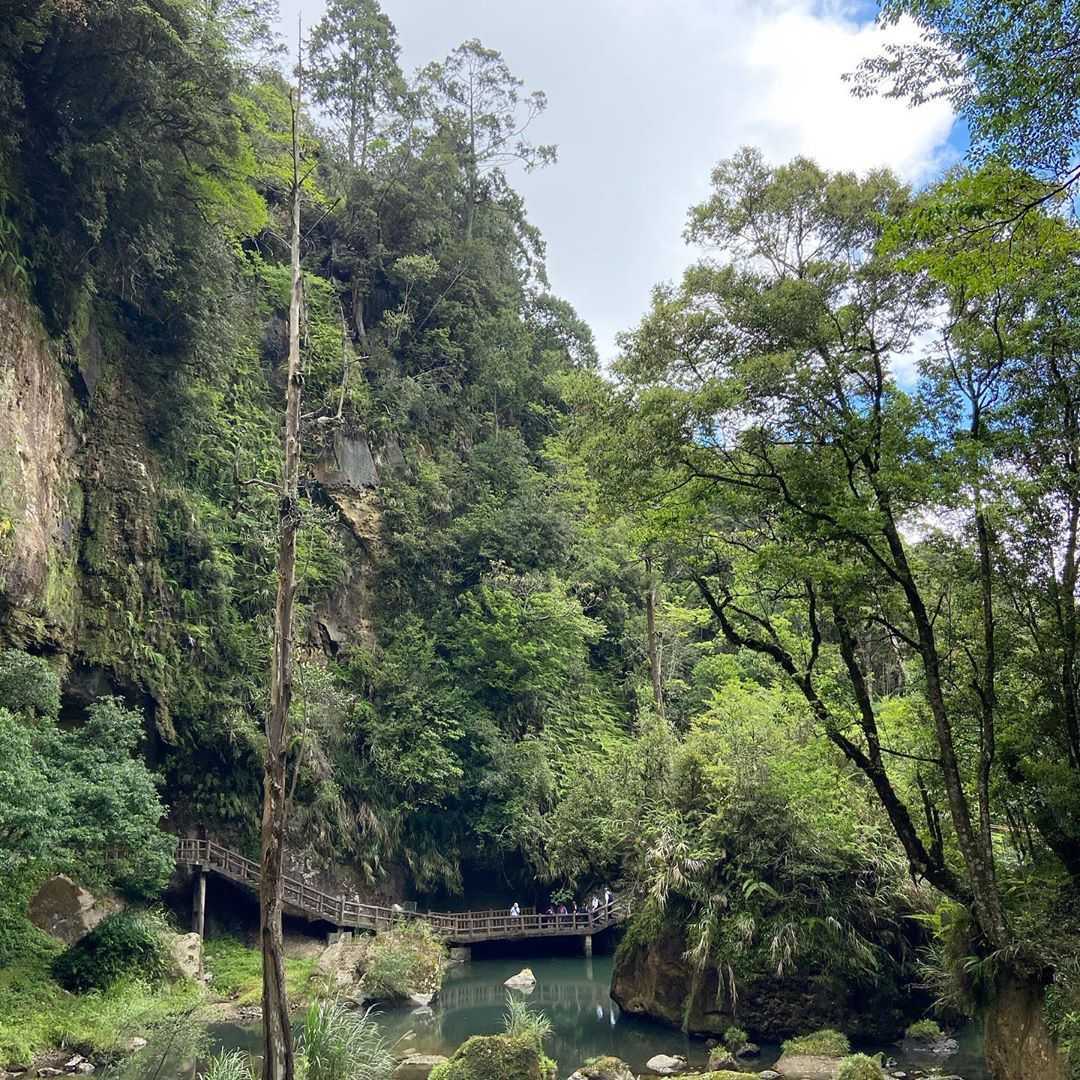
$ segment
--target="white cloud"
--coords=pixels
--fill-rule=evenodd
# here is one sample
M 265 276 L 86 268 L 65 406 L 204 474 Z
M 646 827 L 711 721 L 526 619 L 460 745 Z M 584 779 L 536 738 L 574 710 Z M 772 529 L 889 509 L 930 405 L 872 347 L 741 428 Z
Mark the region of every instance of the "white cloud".
M 845 0 L 457 0 L 383 0 L 384 8 L 397 25 L 407 68 L 442 56 L 462 40 L 475 36 L 500 51 L 529 87 L 545 89 L 551 106 L 535 127 L 537 141 L 559 143 L 559 164 L 515 180 L 547 242 L 552 287 L 571 301 L 594 328 L 603 356 L 613 354 L 615 333 L 632 327 L 647 309 L 653 284 L 677 276 L 692 257 L 680 238 L 688 207 L 707 196 L 711 166 L 746 144 L 757 145 L 777 163 L 802 153 L 830 168 L 894 167 L 904 178 L 918 182 L 936 167 L 952 119 L 942 102 L 911 111 L 900 102 L 853 99 L 840 76 L 880 45 L 879 31 L 856 23 Z M 305 25 L 313 25 L 323 6 L 312 0 L 282 0 L 284 27 L 295 27 L 295 11 L 302 2 Z
M 884 41 L 914 40 L 918 30 L 909 22 L 885 31 L 873 25 L 858 25 L 841 16 L 814 15 L 803 3 L 791 3 L 790 8 L 760 22 L 751 35 L 744 61 L 750 82 L 759 89 L 743 126 L 774 156 L 808 155 L 830 168 L 864 170 L 886 164 L 908 181 L 919 181 L 942 165 L 942 147 L 949 135 L 954 117 L 947 102 L 935 101 L 915 111 L 897 99 L 856 99 L 841 78 L 864 58 L 879 51 Z

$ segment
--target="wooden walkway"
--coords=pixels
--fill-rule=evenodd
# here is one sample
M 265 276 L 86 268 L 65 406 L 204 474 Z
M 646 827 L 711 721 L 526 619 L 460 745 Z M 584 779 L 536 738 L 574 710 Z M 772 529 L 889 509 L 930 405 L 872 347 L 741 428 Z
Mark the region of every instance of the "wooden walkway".
M 342 896 L 333 896 L 287 875 L 283 880 L 283 901 L 291 911 L 313 920 L 323 920 L 339 928 L 386 929 L 408 920 L 423 919 L 449 944 L 459 944 L 520 938 L 568 936 L 590 937 L 619 923 L 626 915 L 625 909 L 618 900 L 587 913 L 560 915 L 524 914 L 513 917 L 508 909 L 460 912 L 416 912 L 394 907 L 367 904 Z M 211 841 L 183 837 L 178 840 L 176 862 L 213 872 L 254 890 L 258 889 L 261 875 L 258 863 Z

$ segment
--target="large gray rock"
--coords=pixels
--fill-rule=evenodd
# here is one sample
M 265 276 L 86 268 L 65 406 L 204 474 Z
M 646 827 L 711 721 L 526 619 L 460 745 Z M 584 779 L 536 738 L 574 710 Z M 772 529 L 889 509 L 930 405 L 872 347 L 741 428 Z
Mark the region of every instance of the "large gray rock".
M 508 988 L 517 990 L 528 993 L 534 989 L 536 982 L 535 977 L 530 968 L 526 968 L 515 975 L 505 980 L 504 985 Z
M 936 1037 L 928 1039 L 921 1039 L 905 1038 L 902 1044 L 904 1051 L 910 1054 L 930 1054 L 942 1056 L 948 1056 L 957 1053 L 959 1049 L 959 1044 L 957 1040 L 946 1035 L 942 1034 Z
M 326 454 L 316 466 L 316 476 L 324 486 L 358 491 L 379 486 L 379 473 L 367 439 L 362 435 L 348 435 L 338 430 L 334 436 L 333 441 Z
M 193 932 L 188 934 L 174 935 L 169 944 L 171 957 L 176 970 L 183 976 L 190 979 L 196 980 L 201 978 L 203 966 L 202 953 L 202 939 L 198 933 Z
M 784 1054 L 774 1066 L 775 1071 L 786 1080 L 835 1080 L 839 1072 L 842 1059 L 816 1055 Z
M 441 1055 L 410 1054 L 397 1065 L 392 1075 L 392 1080 L 426 1080 L 435 1067 L 446 1062 L 449 1059 Z
M 72 944 L 98 925 L 102 920 L 123 906 L 113 898 L 97 898 L 66 875 L 57 875 L 46 880 L 31 900 L 28 909 L 29 919 L 35 926 L 68 945 Z
M 661 1075 L 674 1075 L 687 1071 L 687 1062 L 686 1058 L 679 1056 L 659 1054 L 652 1057 L 646 1062 L 646 1068 L 652 1072 Z

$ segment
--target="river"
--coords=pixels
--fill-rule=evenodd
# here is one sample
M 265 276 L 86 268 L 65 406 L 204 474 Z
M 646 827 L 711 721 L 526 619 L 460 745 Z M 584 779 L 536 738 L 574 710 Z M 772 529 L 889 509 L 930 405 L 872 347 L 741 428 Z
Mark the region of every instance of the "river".
M 429 1009 L 388 1009 L 378 1013 L 378 1022 L 390 1039 L 401 1040 L 402 1051 L 449 1054 L 471 1035 L 500 1032 L 506 997 L 503 981 L 525 966 L 531 967 L 538 984 L 527 1000 L 550 1017 L 554 1030 L 546 1045 L 549 1055 L 558 1060 L 560 1077 L 565 1077 L 590 1056 L 609 1054 L 622 1058 L 636 1070 L 644 1068 L 646 1060 L 657 1053 L 684 1054 L 692 1065 L 704 1066 L 709 1052 L 703 1039 L 689 1038 L 676 1031 L 623 1014 L 609 998 L 612 964 L 611 956 L 516 956 L 477 960 L 449 969 L 440 995 Z M 944 1060 L 927 1057 L 904 1057 L 897 1047 L 860 1047 L 898 1059 L 900 1068 L 911 1069 L 945 1064 L 947 1072 L 971 1080 L 989 1080 L 979 1046 L 978 1033 L 973 1029 L 961 1033 L 961 1052 Z M 219 1023 L 209 1030 L 216 1048 L 238 1047 L 258 1051 L 259 1029 Z M 747 1065 L 749 1070 L 763 1069 L 776 1060 L 780 1048 L 766 1045 L 760 1058 Z

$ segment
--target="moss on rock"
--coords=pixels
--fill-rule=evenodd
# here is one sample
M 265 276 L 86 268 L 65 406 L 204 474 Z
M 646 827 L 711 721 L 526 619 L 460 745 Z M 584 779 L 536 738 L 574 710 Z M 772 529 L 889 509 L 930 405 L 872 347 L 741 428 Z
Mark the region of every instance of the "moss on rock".
M 436 1067 L 428 1080 L 555 1080 L 555 1065 L 539 1051 L 531 1040 L 500 1035 L 490 1036 L 474 1036 L 464 1042 L 447 1062 Z

